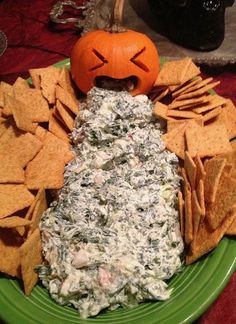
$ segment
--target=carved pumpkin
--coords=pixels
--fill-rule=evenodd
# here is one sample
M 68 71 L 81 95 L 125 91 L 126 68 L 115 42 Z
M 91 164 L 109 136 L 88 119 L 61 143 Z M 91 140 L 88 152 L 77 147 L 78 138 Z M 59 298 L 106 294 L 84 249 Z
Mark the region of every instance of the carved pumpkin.
M 121 79 L 132 78 L 136 80 L 133 90 L 131 91 L 132 95 L 145 94 L 150 91 L 157 77 L 159 70 L 159 58 L 157 50 L 154 44 L 146 35 L 130 30 L 125 30 L 120 24 L 123 6 L 123 1 L 116 0 L 114 12 L 114 21 L 107 30 L 99 30 L 88 33 L 80 38 L 73 48 L 71 56 L 71 70 L 73 79 L 82 92 L 87 93 L 92 87 L 96 85 L 96 81 L 98 77 L 109 77 L 115 79 Z

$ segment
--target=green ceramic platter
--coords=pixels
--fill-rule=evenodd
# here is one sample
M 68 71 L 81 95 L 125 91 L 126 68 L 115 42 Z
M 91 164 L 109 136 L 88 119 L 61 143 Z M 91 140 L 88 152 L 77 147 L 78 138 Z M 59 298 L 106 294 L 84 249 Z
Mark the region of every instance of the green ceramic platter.
M 147 302 L 131 309 L 126 309 L 120 308 L 114 311 L 106 311 L 94 318 L 84 320 L 80 319 L 79 314 L 73 308 L 60 306 L 53 301 L 48 294 L 47 290 L 39 284 L 35 287 L 30 297 L 26 297 L 23 293 L 21 283 L 15 279 L 10 279 L 0 274 L 0 319 L 9 324 L 26 324 L 30 323 L 65 324 L 69 323 L 86 324 L 92 323 L 97 324 L 152 324 L 157 323 L 164 324 L 191 323 L 199 317 L 212 303 L 217 297 L 226 285 L 236 268 L 236 241 L 232 238 L 224 237 L 216 249 L 204 257 L 194 264 L 189 266 L 184 266 L 182 271 L 175 275 L 169 282 L 169 287 L 173 288 L 173 292 L 170 299 L 166 301 L 152 302 Z M 70 63 L 66 60 L 55 65 L 60 66 Z

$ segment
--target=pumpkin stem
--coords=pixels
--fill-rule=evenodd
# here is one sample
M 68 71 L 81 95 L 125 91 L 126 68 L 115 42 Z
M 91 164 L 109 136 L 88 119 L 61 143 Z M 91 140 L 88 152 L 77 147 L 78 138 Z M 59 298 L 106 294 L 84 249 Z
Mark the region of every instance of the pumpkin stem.
M 124 0 L 115 0 L 110 22 L 110 27 L 109 25 L 108 31 L 115 33 L 127 31 L 126 30 L 122 25 L 123 13 L 124 4 Z

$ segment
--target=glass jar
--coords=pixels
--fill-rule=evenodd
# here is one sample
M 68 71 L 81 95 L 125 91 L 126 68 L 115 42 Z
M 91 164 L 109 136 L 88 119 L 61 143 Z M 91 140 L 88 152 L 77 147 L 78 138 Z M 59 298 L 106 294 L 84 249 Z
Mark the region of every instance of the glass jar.
M 149 3 L 151 10 L 155 16 L 157 31 L 163 34 L 178 44 L 191 49 L 202 51 L 209 51 L 218 48 L 224 40 L 225 28 L 225 8 L 233 5 L 234 0 L 149 0 Z

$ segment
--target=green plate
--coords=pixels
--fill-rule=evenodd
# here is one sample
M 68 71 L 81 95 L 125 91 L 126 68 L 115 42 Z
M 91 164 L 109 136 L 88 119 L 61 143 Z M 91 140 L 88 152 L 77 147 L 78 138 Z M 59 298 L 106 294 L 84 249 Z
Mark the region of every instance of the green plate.
M 39 284 L 35 287 L 30 297 L 26 297 L 23 293 L 21 283 L 15 279 L 9 279 L 0 274 L 0 319 L 10 324 L 26 324 L 30 323 L 65 324 L 70 323 L 85 324 L 89 323 L 100 324 L 145 324 L 164 323 L 168 324 L 185 323 L 191 323 L 199 317 L 209 307 L 226 285 L 236 268 L 236 241 L 232 238 L 224 237 L 216 249 L 192 265 L 184 266 L 183 271 L 176 274 L 169 282 L 169 287 L 174 288 L 171 298 L 167 301 L 149 302 L 144 303 L 132 309 L 124 309 L 120 308 L 114 311 L 106 311 L 95 317 L 87 320 L 81 320 L 76 310 L 72 308 L 57 305 L 49 296 L 47 290 Z M 58 66 L 69 64 L 69 60 L 65 60 L 55 65 Z

